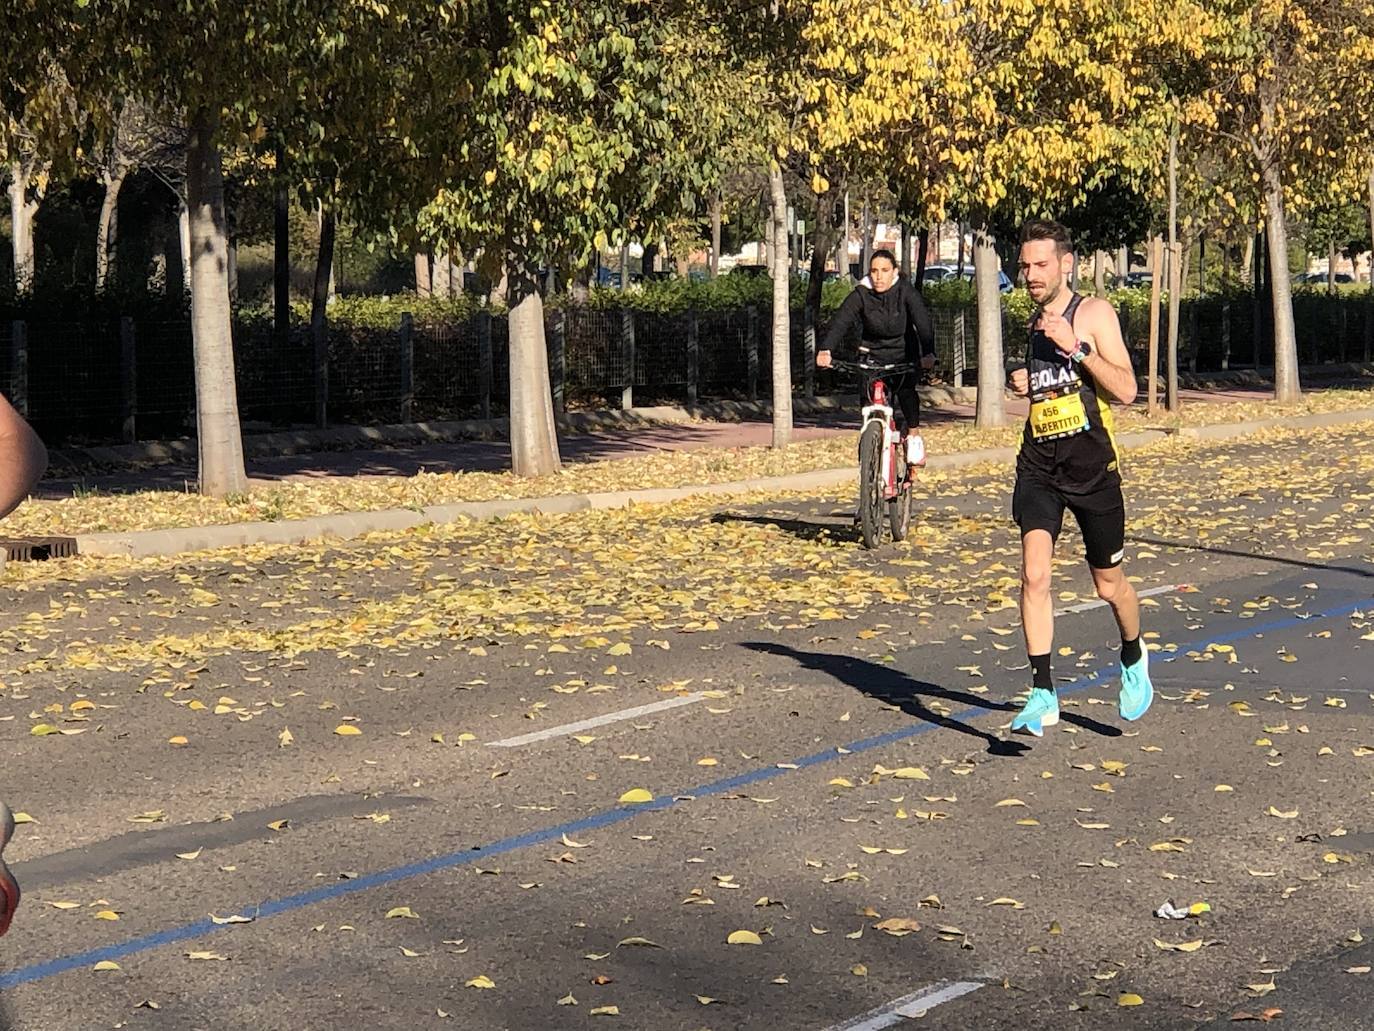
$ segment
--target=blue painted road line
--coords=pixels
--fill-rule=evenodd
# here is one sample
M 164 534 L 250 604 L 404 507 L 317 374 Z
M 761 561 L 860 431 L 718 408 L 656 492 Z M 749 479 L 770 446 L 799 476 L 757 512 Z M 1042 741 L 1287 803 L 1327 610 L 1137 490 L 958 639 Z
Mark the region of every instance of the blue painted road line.
M 611 808 L 573 821 L 384 870 L 266 902 L 241 912 L 257 921 L 411 878 L 463 866 L 484 859 L 628 821 L 646 812 L 662 811 L 694 799 L 717 796 L 790 773 L 887 746 L 938 729 L 938 724 L 921 722 L 807 756 L 786 765 L 760 768 L 644 804 Z M 0 991 L 45 979 L 106 960 L 114 961 L 155 948 L 248 926 L 244 924 L 216 924 L 206 918 L 111 945 L 62 956 L 0 975 Z M 1250 626 L 1242 630 L 1180 643 L 1178 651 L 1232 642 L 1305 623 L 1339 617 L 1373 605 L 1374 598 L 1369 598 L 1307 615 L 1299 615 Z M 1076 693 L 1092 687 L 1117 674 L 1114 664 L 1060 688 L 1060 693 Z M 951 719 L 989 711 L 989 706 L 972 705 L 952 714 Z M 1174 661 L 1176 654 L 1162 661 Z

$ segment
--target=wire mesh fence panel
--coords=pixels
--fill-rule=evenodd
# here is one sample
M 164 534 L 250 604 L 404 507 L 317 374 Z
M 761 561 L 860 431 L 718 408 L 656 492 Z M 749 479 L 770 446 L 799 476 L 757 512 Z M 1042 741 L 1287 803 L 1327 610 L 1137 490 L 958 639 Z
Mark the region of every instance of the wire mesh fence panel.
M 494 411 L 503 413 L 508 411 L 510 395 L 510 368 L 511 356 L 510 349 L 509 320 L 505 318 L 493 318 L 491 328 L 492 350 L 492 381 L 491 385 L 492 403 Z
M 747 398 L 749 390 L 750 364 L 749 332 L 750 316 L 746 310 L 702 312 L 698 317 L 699 364 L 699 390 L 702 395 L 737 399 Z
M 194 346 L 190 321 L 140 321 L 133 328 L 135 347 L 136 424 L 138 437 L 145 439 L 194 434 L 196 405 Z
M 688 382 L 688 337 L 692 313 L 665 314 L 641 312 L 635 316 L 635 369 L 634 386 L 646 388 L 651 395 L 660 391 L 682 393 Z
M 241 420 L 246 423 L 257 422 L 273 425 L 306 424 L 314 419 L 313 345 L 308 326 L 292 326 L 284 340 L 280 339 L 271 324 L 260 322 L 235 324 L 235 370 Z
M 329 385 L 328 408 L 330 422 L 359 423 L 395 422 L 401 398 L 400 332 L 395 328 L 345 327 L 331 325 L 329 329 Z
M 474 319 L 459 322 L 416 327 L 413 339 L 416 418 L 422 420 L 444 420 L 476 417 L 480 412 L 483 389 L 481 378 L 481 353 Z
M 621 311 L 570 307 L 565 312 L 565 357 L 567 372 L 566 388 L 570 396 L 606 396 L 620 389 L 625 383 L 624 346 Z
M 28 322 L 28 380 L 29 420 L 47 441 L 119 440 L 122 414 L 121 381 L 121 346 L 117 322 Z

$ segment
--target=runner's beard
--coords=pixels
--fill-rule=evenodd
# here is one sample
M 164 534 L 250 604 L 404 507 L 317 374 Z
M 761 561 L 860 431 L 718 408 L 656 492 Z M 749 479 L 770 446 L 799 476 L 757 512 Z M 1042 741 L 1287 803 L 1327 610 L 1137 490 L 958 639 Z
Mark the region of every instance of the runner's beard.
M 1061 293 L 1065 284 L 1062 275 L 1059 279 L 1053 282 L 1046 282 L 1043 286 L 1044 293 L 1036 302 L 1041 310 L 1043 310 L 1053 303 Z

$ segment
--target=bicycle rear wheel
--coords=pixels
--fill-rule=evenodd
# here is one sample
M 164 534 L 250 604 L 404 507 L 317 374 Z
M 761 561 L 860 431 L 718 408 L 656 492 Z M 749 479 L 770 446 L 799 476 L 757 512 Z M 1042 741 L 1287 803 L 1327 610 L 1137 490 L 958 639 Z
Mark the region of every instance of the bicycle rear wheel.
M 869 549 L 875 548 L 881 540 L 883 525 L 884 487 L 882 467 L 884 449 L 887 445 L 885 429 L 878 420 L 870 420 L 862 431 L 859 448 L 859 509 L 860 525 L 864 546 Z
M 898 542 L 904 541 L 909 532 L 913 497 L 912 483 L 909 478 L 903 477 L 904 482 L 900 482 L 897 496 L 888 501 L 888 519 L 893 539 Z M 905 468 L 904 456 L 894 448 L 894 476 L 897 468 Z

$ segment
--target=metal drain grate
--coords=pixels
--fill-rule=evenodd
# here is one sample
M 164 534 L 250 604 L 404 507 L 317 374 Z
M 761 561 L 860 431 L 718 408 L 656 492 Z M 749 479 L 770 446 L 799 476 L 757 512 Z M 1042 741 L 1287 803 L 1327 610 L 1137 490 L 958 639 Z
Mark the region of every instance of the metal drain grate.
M 79 552 L 75 538 L 54 536 L 8 539 L 0 539 L 0 548 L 4 549 L 8 561 L 44 561 L 55 558 L 75 557 Z

